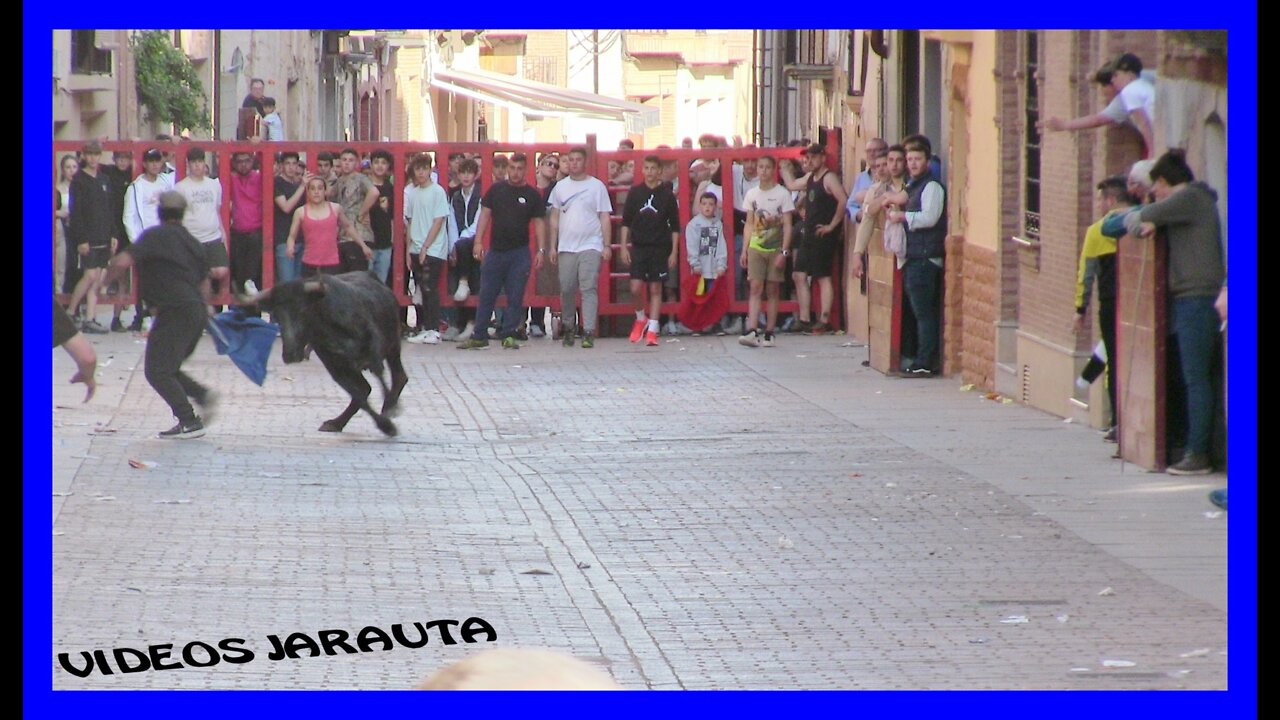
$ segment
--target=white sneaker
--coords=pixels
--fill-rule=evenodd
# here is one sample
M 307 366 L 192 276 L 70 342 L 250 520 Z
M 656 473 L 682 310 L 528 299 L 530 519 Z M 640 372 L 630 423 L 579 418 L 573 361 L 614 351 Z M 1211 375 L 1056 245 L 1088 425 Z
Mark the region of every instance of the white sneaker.
M 244 282 L 244 289 L 246 294 L 251 296 L 255 295 L 259 292 L 256 285 L 252 279 L 249 279 Z
M 529 329 L 528 333 L 531 338 L 540 338 L 545 337 L 545 332 L 541 326 L 536 325 L 532 325 Z
M 459 281 L 458 287 L 453 297 L 456 302 L 464 302 L 469 297 L 470 293 L 469 283 L 467 279 L 464 278 Z
M 423 344 L 428 332 L 424 330 L 414 334 L 405 339 L 407 342 L 415 344 Z
M 675 334 L 682 335 L 690 335 L 694 332 L 682 323 L 677 321 L 674 325 Z
M 474 333 L 474 322 L 469 321 L 460 332 L 458 336 L 458 340 L 464 340 L 472 337 Z
M 673 336 L 678 334 L 674 321 L 668 320 L 666 324 L 662 326 L 662 332 L 664 335 Z
M 742 335 L 738 339 L 738 344 L 748 347 L 761 347 L 761 341 L 756 331 L 752 330 Z
M 451 325 L 446 332 L 442 335 L 441 340 L 449 342 L 456 342 L 461 334 L 460 329 Z
M 744 331 L 744 325 L 742 317 L 737 317 L 725 327 L 727 333 L 733 335 L 742 335 Z
M 441 341 L 441 334 L 436 330 L 428 330 L 422 333 L 420 343 L 425 344 L 439 344 Z

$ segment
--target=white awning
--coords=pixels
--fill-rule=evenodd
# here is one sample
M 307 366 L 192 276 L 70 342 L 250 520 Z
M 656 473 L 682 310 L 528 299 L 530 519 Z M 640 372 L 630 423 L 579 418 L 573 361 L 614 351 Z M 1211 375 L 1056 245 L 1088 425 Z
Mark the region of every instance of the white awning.
M 659 110 L 637 103 L 587 92 L 568 89 L 530 80 L 479 70 L 442 69 L 433 72 L 431 84 L 447 91 L 500 106 L 519 110 L 527 115 L 537 117 L 581 117 L 621 121 L 626 123 L 629 132 L 638 133 L 659 123 Z

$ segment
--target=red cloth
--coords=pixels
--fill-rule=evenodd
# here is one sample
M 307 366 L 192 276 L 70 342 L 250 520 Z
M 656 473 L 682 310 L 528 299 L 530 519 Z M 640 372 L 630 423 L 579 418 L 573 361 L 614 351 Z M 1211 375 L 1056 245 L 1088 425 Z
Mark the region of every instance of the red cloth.
M 681 302 L 678 313 L 678 318 L 680 322 L 695 332 L 701 332 L 720 320 L 729 308 L 729 284 L 723 276 L 711 283 L 711 290 L 702 295 L 697 294 L 698 284 L 701 276 L 691 273 L 685 280 L 681 289 Z

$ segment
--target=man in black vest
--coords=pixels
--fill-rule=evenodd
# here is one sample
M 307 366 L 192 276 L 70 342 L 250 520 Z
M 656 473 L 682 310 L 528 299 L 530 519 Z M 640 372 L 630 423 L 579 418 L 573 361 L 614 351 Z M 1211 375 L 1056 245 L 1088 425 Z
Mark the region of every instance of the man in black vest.
M 906 370 L 909 377 L 930 377 L 939 372 L 938 352 L 940 337 L 939 299 L 947 230 L 946 190 L 930 169 L 931 146 L 921 137 L 906 145 L 909 179 L 906 189 L 908 198 L 904 210 L 891 211 L 890 221 L 906 223 L 906 260 L 904 268 L 905 290 L 917 323 L 917 351 L 913 362 Z

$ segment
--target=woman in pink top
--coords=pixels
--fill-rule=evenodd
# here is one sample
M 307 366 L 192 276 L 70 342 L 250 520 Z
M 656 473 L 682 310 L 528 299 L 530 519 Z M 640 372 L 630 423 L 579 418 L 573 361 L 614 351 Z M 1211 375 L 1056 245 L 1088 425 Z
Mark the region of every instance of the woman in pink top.
M 336 274 L 341 267 L 338 249 L 339 225 L 348 236 L 354 236 L 355 228 L 336 203 L 329 202 L 326 198 L 327 187 L 323 177 L 312 177 L 306 184 L 307 203 L 295 211 L 286 245 L 286 251 L 289 257 L 294 257 L 296 240 L 300 229 L 305 240 L 302 277 L 312 277 L 319 274 Z

